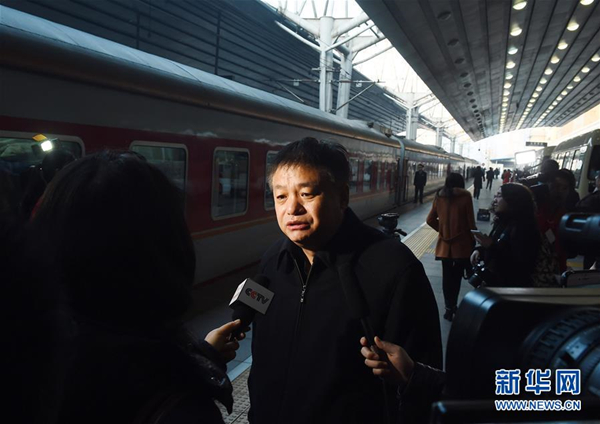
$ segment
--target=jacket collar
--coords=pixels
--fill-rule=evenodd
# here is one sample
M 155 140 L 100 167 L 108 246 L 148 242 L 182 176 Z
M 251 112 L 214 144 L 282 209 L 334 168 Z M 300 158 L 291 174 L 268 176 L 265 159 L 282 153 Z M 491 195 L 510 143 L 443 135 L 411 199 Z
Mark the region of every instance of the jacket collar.
M 338 260 L 350 260 L 357 250 L 358 242 L 361 238 L 360 234 L 363 224 L 353 211 L 348 207 L 345 212 L 342 223 L 335 234 L 323 249 L 316 252 L 315 258 L 324 263 L 325 266 L 330 267 L 334 266 Z M 287 256 L 291 259 L 302 257 L 303 253 L 302 249 L 286 237 L 282 244 L 278 254 L 277 266 L 278 270 L 283 261 L 283 258 Z

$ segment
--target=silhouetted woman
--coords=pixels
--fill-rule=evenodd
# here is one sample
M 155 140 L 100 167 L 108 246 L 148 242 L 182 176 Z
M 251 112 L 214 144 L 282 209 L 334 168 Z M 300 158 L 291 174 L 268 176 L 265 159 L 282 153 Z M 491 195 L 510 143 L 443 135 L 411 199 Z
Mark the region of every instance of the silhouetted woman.
M 49 185 L 33 222 L 40 235 L 47 241 L 61 280 L 66 287 L 76 326 L 75 351 L 70 363 L 59 421 L 63 423 L 149 423 L 158 414 L 176 413 L 187 419 L 178 422 L 195 422 L 222 423 L 222 416 L 212 399 L 217 399 L 230 410 L 232 405 L 232 387 L 226 375 L 222 356 L 231 356 L 238 342 L 227 342 L 226 338 L 235 324 L 230 323 L 210 333 L 207 342 L 195 339 L 184 331 L 181 319 L 191 302 L 190 290 L 195 272 L 195 255 L 184 217 L 181 194 L 160 171 L 133 152 L 103 152 L 71 163 L 60 172 Z

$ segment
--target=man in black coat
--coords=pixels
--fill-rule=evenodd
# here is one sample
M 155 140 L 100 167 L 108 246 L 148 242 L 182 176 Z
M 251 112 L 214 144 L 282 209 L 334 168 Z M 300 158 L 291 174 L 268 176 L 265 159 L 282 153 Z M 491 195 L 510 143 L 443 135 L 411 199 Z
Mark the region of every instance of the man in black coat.
M 362 423 L 383 422 L 386 414 L 396 421 L 398 412 L 396 396 L 399 386 L 385 385 L 366 368 L 358 348 L 360 339 L 364 334 L 359 317 L 366 311 L 368 320 L 376 335 L 403 346 L 415 360 L 441 368 L 441 343 L 438 311 L 431 287 L 421 264 L 406 246 L 361 222 L 349 207 L 349 165 L 344 147 L 307 138 L 284 147 L 276 157 L 269 179 L 274 194 L 276 215 L 280 228 L 286 237 L 274 244 L 261 259 L 260 272 L 267 276 L 274 294 L 267 314 L 255 317 L 252 344 L 253 361 L 249 381 L 251 407 L 248 420 L 253 424 L 274 423 Z M 407 402 L 400 411 L 403 417 L 414 416 L 414 403 Z M 339 271 L 348 267 L 355 278 L 341 280 Z M 359 296 L 347 295 L 350 286 Z M 384 395 L 388 398 L 389 410 L 385 408 Z
M 427 174 L 424 170 L 424 165 L 419 163 L 418 168 L 415 174 L 414 178 L 415 194 L 414 203 L 417 203 L 417 199 L 419 199 L 420 203 L 423 204 L 423 193 L 427 180 Z
M 492 189 L 492 187 L 494 176 L 494 171 L 492 167 L 490 167 L 488 171 L 486 173 L 486 178 L 487 182 L 486 184 L 486 188 L 490 190 Z

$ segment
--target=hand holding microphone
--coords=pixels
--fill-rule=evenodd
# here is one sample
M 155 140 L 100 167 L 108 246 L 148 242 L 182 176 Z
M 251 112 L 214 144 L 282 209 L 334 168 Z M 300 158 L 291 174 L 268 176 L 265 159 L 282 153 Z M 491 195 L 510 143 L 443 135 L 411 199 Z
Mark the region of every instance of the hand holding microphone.
M 381 357 L 371 349 L 365 337 L 362 337 L 360 341 L 362 346 L 361 353 L 365 358 L 365 363 L 367 367 L 371 368 L 374 375 L 379 376 L 391 383 L 403 386 L 407 384 L 414 370 L 414 361 L 402 347 L 375 337 L 374 341 L 377 347 L 386 355 L 387 359 Z
M 230 339 L 232 332 L 241 330 L 241 320 L 238 319 L 225 324 L 220 327 L 213 330 L 206 335 L 205 340 L 207 342 L 219 353 L 225 362 L 229 362 L 235 358 L 237 349 L 239 348 L 238 340 L 242 340 L 246 335 L 242 332 L 238 338 Z

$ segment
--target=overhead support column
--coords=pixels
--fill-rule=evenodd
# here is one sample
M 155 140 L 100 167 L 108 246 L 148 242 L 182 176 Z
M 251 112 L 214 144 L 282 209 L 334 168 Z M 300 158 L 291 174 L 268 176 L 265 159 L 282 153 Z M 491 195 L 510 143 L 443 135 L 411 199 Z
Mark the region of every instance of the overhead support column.
M 333 51 L 329 49 L 332 43 L 332 36 L 334 20 L 332 17 L 324 16 L 319 19 L 320 21 L 319 42 L 321 49 L 319 68 L 320 68 L 320 89 L 319 106 L 320 110 L 327 112 L 331 112 L 333 106 L 332 101 L 332 97 L 333 93 L 332 89 L 333 69 Z
M 438 147 L 442 147 L 443 141 L 443 132 L 444 134 L 443 128 L 444 130 L 443 126 L 438 126 L 440 127 L 436 127 L 436 146 Z
M 456 153 L 456 138 L 455 136 L 451 138 L 451 153 Z

